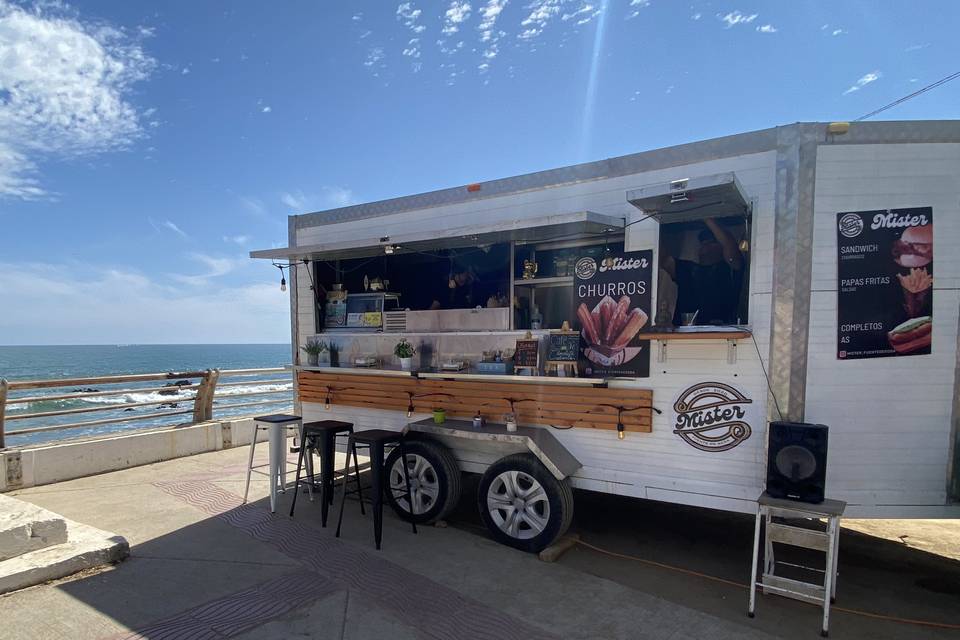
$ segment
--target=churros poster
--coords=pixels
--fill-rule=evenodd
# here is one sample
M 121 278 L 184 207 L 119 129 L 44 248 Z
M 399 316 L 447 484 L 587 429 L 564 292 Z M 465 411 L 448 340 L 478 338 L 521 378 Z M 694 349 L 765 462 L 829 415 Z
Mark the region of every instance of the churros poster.
M 838 334 L 837 357 L 844 360 L 882 357 L 922 355 L 931 353 L 932 344 L 933 250 L 933 219 L 931 207 L 837 213 L 838 253 Z
M 612 252 L 599 261 L 589 256 L 578 259 L 575 265 L 574 298 L 576 325 L 581 334 L 581 366 L 588 376 L 599 377 L 615 376 L 632 377 L 649 377 L 649 341 L 641 340 L 643 330 L 649 328 L 651 298 L 652 250 L 630 252 Z

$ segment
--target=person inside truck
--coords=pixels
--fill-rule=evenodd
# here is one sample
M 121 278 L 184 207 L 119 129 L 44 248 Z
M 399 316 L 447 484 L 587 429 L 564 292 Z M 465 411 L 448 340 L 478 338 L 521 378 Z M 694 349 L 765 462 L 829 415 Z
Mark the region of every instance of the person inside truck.
M 698 232 L 698 261 L 682 260 L 663 252 L 661 260 L 661 269 L 668 274 L 676 285 L 677 297 L 673 317 L 673 325 L 681 325 L 685 314 L 696 314 L 695 325 L 723 325 L 736 324 L 743 276 L 743 257 L 733 236 L 712 218 L 705 218 L 705 227 Z

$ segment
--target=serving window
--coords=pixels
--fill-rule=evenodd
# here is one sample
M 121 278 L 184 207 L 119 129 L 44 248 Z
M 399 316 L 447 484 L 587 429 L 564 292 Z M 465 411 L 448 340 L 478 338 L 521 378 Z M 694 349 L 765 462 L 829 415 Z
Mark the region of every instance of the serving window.
M 655 324 L 662 327 L 698 325 L 743 325 L 748 323 L 750 268 L 750 230 L 751 220 L 749 215 L 706 217 L 673 223 L 661 222 L 658 258 L 659 264 Z

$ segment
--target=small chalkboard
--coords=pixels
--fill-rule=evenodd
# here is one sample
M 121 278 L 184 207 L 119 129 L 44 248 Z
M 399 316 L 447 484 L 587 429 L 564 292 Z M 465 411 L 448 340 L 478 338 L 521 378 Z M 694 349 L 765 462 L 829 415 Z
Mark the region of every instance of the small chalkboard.
M 548 355 L 547 360 L 553 362 L 576 362 L 579 357 L 579 351 L 580 335 L 576 332 L 556 332 L 549 335 Z
M 539 365 L 539 339 L 519 339 L 516 343 L 516 348 L 514 358 L 514 364 L 515 368 L 525 367 L 532 368 L 537 368 Z

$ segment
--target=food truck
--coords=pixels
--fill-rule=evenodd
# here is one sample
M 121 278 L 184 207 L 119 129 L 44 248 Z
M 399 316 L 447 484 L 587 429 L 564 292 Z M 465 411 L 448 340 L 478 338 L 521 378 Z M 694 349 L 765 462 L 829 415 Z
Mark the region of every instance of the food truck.
M 960 515 L 958 329 L 960 293 L 960 121 L 798 123 L 561 168 L 289 217 L 289 247 L 251 252 L 288 269 L 297 407 L 305 421 L 337 418 L 365 428 L 406 430 L 413 496 L 388 497 L 397 511 L 424 523 L 444 517 L 461 497 L 460 471 L 482 474 L 476 501 L 493 538 L 521 549 L 540 550 L 567 529 L 575 505 L 571 488 L 752 514 L 767 477 L 767 432 L 770 421 L 817 423 L 829 426 L 826 494 L 846 502 L 849 517 L 956 517 Z M 402 488 L 402 463 L 392 454 L 386 463 L 390 487 Z M 319 361 L 311 362 L 301 347 L 321 342 Z

